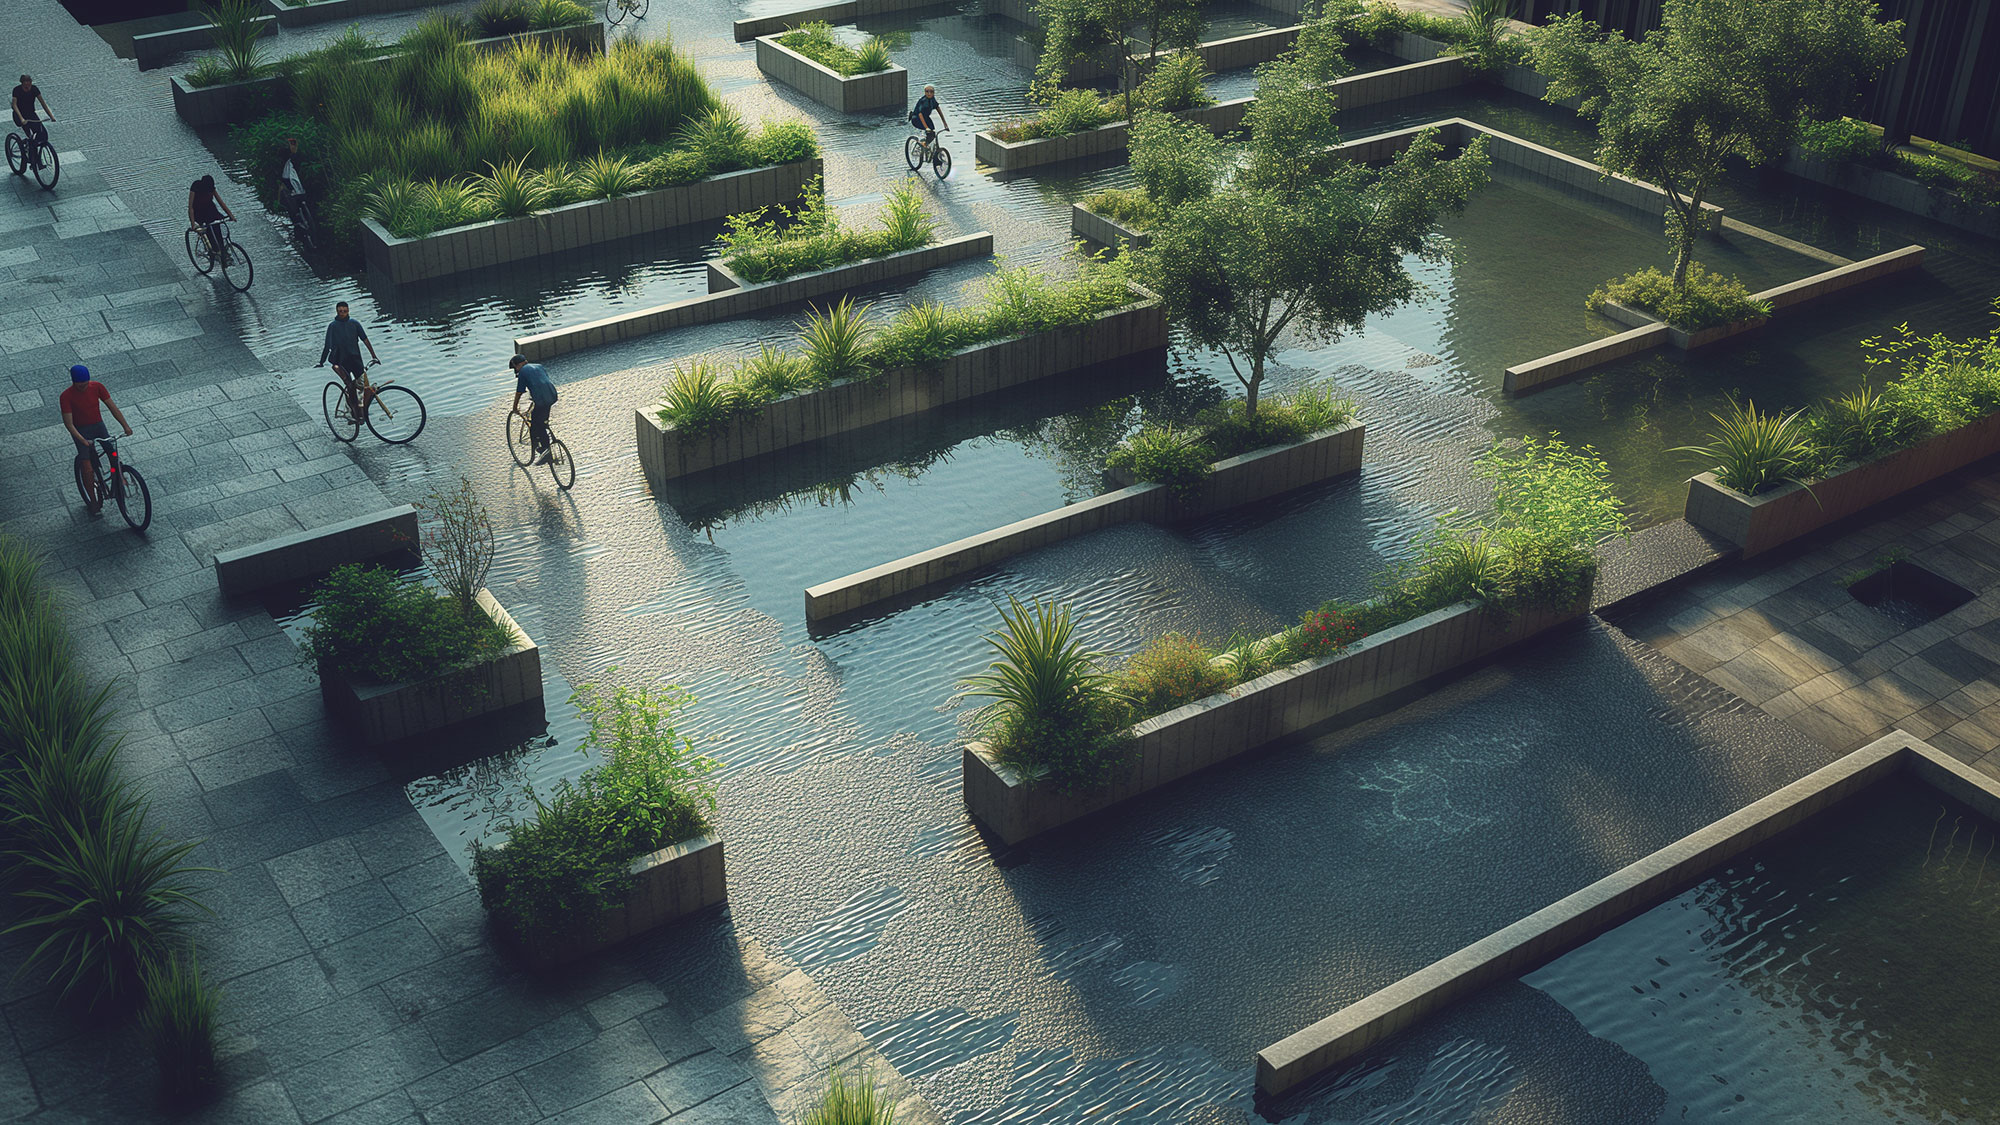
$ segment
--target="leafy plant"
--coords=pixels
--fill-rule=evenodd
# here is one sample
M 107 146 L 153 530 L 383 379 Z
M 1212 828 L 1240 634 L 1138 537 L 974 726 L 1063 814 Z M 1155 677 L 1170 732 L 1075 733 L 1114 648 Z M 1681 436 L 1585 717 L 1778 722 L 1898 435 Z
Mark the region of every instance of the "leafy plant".
M 867 373 L 865 362 L 870 338 L 874 330 L 867 318 L 872 306 L 856 306 L 850 298 L 845 298 L 827 309 L 810 311 L 800 338 L 809 375 L 815 384 L 824 386 L 843 380 L 859 377 Z
M 623 903 L 636 883 L 628 865 L 636 858 L 702 834 L 715 807 L 714 759 L 701 755 L 675 730 L 674 718 L 694 701 L 677 687 L 636 687 L 615 681 L 617 668 L 606 669 L 606 681 L 582 684 L 568 700 L 590 724 L 582 749 L 601 753 L 604 761 L 572 781 L 560 781 L 547 801 L 530 789 L 534 817 L 505 825 L 506 843 L 497 848 L 475 847 L 473 869 L 483 904 L 503 931 L 527 945 L 575 931 L 600 932 L 603 912 Z
M 1211 471 L 1212 451 L 1199 433 L 1171 425 L 1143 428 L 1115 449 L 1106 460 L 1110 467 L 1128 472 L 1139 480 L 1164 485 L 1180 500 L 1191 500 Z
M 499 165 L 488 165 L 489 173 L 476 179 L 473 189 L 475 196 L 484 202 L 494 216 L 510 218 L 528 215 L 546 205 L 548 198 L 548 185 L 525 167 L 525 156 Z
M 1008 607 L 1000 610 L 1002 628 L 985 639 L 996 656 L 986 671 L 963 680 L 965 695 L 993 700 L 974 714 L 977 726 L 997 757 L 1064 791 L 1091 788 L 1105 780 L 1121 759 L 1113 729 L 1122 707 L 1110 690 L 1114 679 L 1102 669 L 1103 654 L 1088 650 L 1075 637 L 1075 625 L 1069 609 L 1052 601 L 1022 602 L 1010 596 Z
M 528 30 L 531 22 L 531 10 L 528 0 L 483 0 L 474 10 L 471 19 L 479 37 L 490 38 L 514 34 Z
M 888 1093 L 879 1087 L 870 1076 L 852 1077 L 836 1069 L 830 1076 L 828 1089 L 798 1121 L 797 1125 L 895 1125 L 896 1111 Z
M 1526 436 L 1513 445 L 1497 443 L 1475 461 L 1475 472 L 1493 483 L 1495 518 L 1501 526 L 1528 529 L 1557 536 L 1562 541 L 1584 547 L 1629 532 L 1629 524 L 1609 482 L 1609 466 L 1587 446 L 1578 450 L 1553 435 L 1544 440 Z
M 803 357 L 783 352 L 767 344 L 762 346 L 758 354 L 743 363 L 734 381 L 748 400 L 761 404 L 807 389 L 810 383 Z
M 1801 127 L 1798 144 L 1808 155 L 1833 162 L 1869 162 L 1882 153 L 1883 139 L 1879 132 L 1865 123 L 1846 117 L 1826 121 L 1808 122 Z
M 1630 305 L 1657 316 L 1676 327 L 1694 331 L 1770 316 L 1770 303 L 1754 299 L 1740 279 L 1712 274 L 1698 263 L 1689 262 L 1683 285 L 1676 287 L 1672 278 L 1652 266 L 1607 283 L 1586 297 L 1586 307 L 1599 312 L 1609 300 Z
M 1227 669 L 1218 665 L 1208 649 L 1195 639 L 1180 633 L 1169 633 L 1155 638 L 1129 660 L 1117 677 L 1115 691 L 1129 704 L 1133 721 L 1162 713 L 1229 688 L 1234 681 Z
M 257 21 L 264 11 L 254 0 L 216 0 L 199 6 L 198 11 L 211 24 L 213 41 L 219 50 L 224 81 L 241 81 L 255 77 L 263 70 L 263 54 L 258 38 L 264 27 Z
M 218 991 L 202 980 L 198 963 L 192 956 L 169 955 L 160 962 L 145 964 L 141 972 L 146 1000 L 139 1020 L 152 1048 L 169 1104 L 185 1105 L 196 1101 L 213 1089 L 218 1077 L 215 1043 L 217 1024 Z
M 333 570 L 317 590 L 317 607 L 300 647 L 302 661 L 366 681 L 391 682 L 420 679 L 501 653 L 515 641 L 511 631 L 483 613 L 466 615 L 456 600 L 382 567 L 347 564 Z
M 1169 114 L 1215 103 L 1207 90 L 1208 67 L 1201 55 L 1193 51 L 1180 51 L 1165 57 L 1151 71 L 1138 88 L 1137 104 L 1158 113 Z
M 588 23 L 593 19 L 591 11 L 575 0 L 540 0 L 530 6 L 529 23 L 533 30 L 549 30 Z
M 1713 463 L 1718 480 L 1725 486 L 1750 496 L 1782 483 L 1799 480 L 1814 463 L 1816 453 L 1801 410 L 1786 414 L 1759 413 L 1753 399 L 1740 404 L 1732 401 L 1729 415 L 1711 414 L 1718 426 L 1707 445 L 1677 447 L 1671 451 L 1693 453 Z
M 457 601 L 460 612 L 470 617 L 483 615 L 475 596 L 483 588 L 496 552 L 496 537 L 486 508 L 475 497 L 471 480 L 461 474 L 457 487 L 450 490 L 434 489 L 423 503 L 416 505 L 428 523 L 421 536 L 421 551 L 430 570 L 444 590 Z
M 1142 230 L 1150 229 L 1160 221 L 1163 213 L 1153 202 L 1148 193 L 1141 189 L 1108 189 L 1086 197 L 1082 202 L 1085 207 L 1130 228 Z
M 998 139 L 1011 143 L 1064 136 L 1093 129 L 1125 118 L 1122 103 L 1115 99 L 1105 99 L 1088 89 L 1063 90 L 1053 96 L 1041 113 L 1031 118 L 1004 122 L 989 130 Z
M 708 433 L 724 425 L 735 415 L 735 405 L 730 390 L 720 371 L 713 363 L 697 360 L 674 368 L 658 414 L 663 423 L 692 434 Z
M 878 36 L 873 36 L 858 50 L 839 42 L 830 23 L 814 20 L 777 36 L 781 45 L 818 63 L 845 77 L 887 70 L 892 64 L 889 42 Z
M 1166 114 L 1145 113 L 1133 125 L 1130 162 L 1141 193 L 1148 206 L 1167 213 L 1192 200 L 1204 198 L 1211 194 L 1222 180 L 1231 162 L 1221 141 L 1205 126 Z
M 871 36 L 855 53 L 857 74 L 870 74 L 888 70 L 893 64 L 890 42 L 879 36 Z
M 626 158 L 601 153 L 583 162 L 575 168 L 573 174 L 582 197 L 590 199 L 611 198 L 632 193 L 643 189 L 643 180 L 638 171 Z
M 890 191 L 878 216 L 882 227 L 873 231 L 845 230 L 825 203 L 819 176 L 807 184 L 800 204 L 785 217 L 766 207 L 729 217 L 723 237 L 726 264 L 747 281 L 759 283 L 927 245 L 935 236 L 936 224 L 928 214 L 923 196 L 908 180 Z
M 1822 458 L 1830 464 L 1859 460 L 1897 443 L 1899 425 L 1890 401 L 1864 383 L 1854 392 L 1824 401 L 1817 410 L 1808 415 L 1808 431 Z

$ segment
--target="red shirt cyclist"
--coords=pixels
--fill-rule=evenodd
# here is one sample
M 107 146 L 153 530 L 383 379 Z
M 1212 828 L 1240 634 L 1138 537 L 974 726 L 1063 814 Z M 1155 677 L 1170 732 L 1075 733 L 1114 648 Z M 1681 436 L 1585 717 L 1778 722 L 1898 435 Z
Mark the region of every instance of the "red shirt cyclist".
M 132 428 L 103 385 L 91 378 L 88 368 L 79 364 L 69 368 L 73 384 L 59 395 L 59 403 L 62 419 L 78 449 L 76 461 L 80 468 L 87 460 L 93 469 L 85 479 L 84 487 L 88 509 L 92 513 L 101 511 L 104 497 L 93 495 L 97 476 L 97 454 L 94 439 L 110 439 L 110 434 L 102 418 L 101 407 L 108 407 L 127 437 L 133 434 Z

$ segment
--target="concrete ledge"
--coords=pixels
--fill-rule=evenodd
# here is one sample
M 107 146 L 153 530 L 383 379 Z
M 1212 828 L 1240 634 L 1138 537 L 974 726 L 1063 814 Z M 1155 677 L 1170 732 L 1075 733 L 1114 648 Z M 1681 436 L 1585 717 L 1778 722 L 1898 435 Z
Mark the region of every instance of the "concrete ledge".
M 418 524 L 416 508 L 406 505 L 216 553 L 212 559 L 220 591 L 226 598 L 242 596 L 272 586 L 296 583 L 344 564 L 366 562 L 412 550 L 417 542 Z
M 927 271 L 967 259 L 992 255 L 993 235 L 982 231 L 921 247 L 760 284 L 745 283 L 720 262 L 708 262 L 710 294 L 516 339 L 514 349 L 534 361 L 668 330 L 751 314 L 762 310 L 819 298 Z
M 1753 497 L 1722 486 L 1711 471 L 1690 479 L 1684 514 L 1689 523 L 1713 532 L 1740 546 L 1745 558 L 1761 554 L 2000 451 L 2000 414 L 1993 414 L 1956 430 L 1934 436 L 1913 446 L 1877 455 L 1807 487 L 1791 483 Z
M 1669 328 L 1657 323 L 1634 329 L 1507 368 L 1503 377 L 1503 392 L 1508 395 L 1524 395 L 1572 380 L 1581 374 L 1625 357 L 1666 345 Z
M 972 818 L 1006 845 L 1017 844 L 1283 738 L 1298 734 L 1455 672 L 1500 651 L 1587 615 L 1588 591 L 1573 606 L 1531 610 L 1511 619 L 1469 602 L 1441 609 L 1362 639 L 1336 655 L 1305 660 L 1131 727 L 1135 742 L 1131 758 L 1108 785 L 1092 792 L 1064 794 L 1024 777 L 994 759 L 982 744 L 968 743 L 963 752 L 963 796 Z
M 492 619 L 511 629 L 517 639 L 511 647 L 484 662 L 448 671 L 421 680 L 382 684 L 357 684 L 335 670 L 322 666 L 319 670 L 322 697 L 331 716 L 347 724 L 368 745 L 391 743 L 431 732 L 498 710 L 542 699 L 543 687 L 538 647 L 484 588 L 477 595 L 478 603 Z
M 1948 191 L 1938 189 L 1893 171 L 1849 163 L 1838 163 L 1811 157 L 1795 146 L 1781 166 L 1785 172 L 1875 202 L 1991 238 L 2000 238 L 2000 208 L 1971 203 Z
M 647 479 L 655 484 L 907 416 L 1062 373 L 1149 351 L 1163 350 L 1168 342 L 1166 319 L 1157 297 L 1133 286 L 1134 303 L 1099 314 L 1092 322 L 971 346 L 928 366 L 892 370 L 868 381 L 851 381 L 771 401 L 759 414 L 734 422 L 715 432 L 686 437 L 657 419 L 655 403 L 635 410 L 636 444 Z
M 630 869 L 638 881 L 626 902 L 563 936 L 514 944 L 534 966 L 546 968 L 570 963 L 726 900 L 727 895 L 723 841 L 718 831 L 706 833 L 633 860 Z
M 1363 423 L 1352 423 L 1310 436 L 1299 442 L 1244 454 L 1214 463 L 1199 492 L 1188 502 L 1177 502 L 1163 485 L 1137 484 L 808 588 L 805 592 L 805 613 L 809 623 L 846 615 L 962 577 L 1019 554 L 1120 523 L 1143 520 L 1160 523 L 1199 518 L 1291 491 L 1360 469 L 1366 430 Z
M 369 217 L 361 221 L 361 240 L 371 279 L 396 284 L 418 282 L 628 238 L 681 225 L 712 220 L 765 205 L 787 203 L 799 198 L 806 184 L 823 172 L 820 157 L 716 175 L 687 184 L 613 198 L 574 203 L 519 218 L 487 221 L 448 229 L 418 238 L 398 238 Z
M 800 91 L 820 103 L 838 112 L 853 113 L 890 107 L 902 108 L 907 100 L 907 70 L 893 63 L 887 70 L 846 76 L 779 43 L 775 35 L 756 38 L 756 54 L 758 69 L 773 79 Z
M 134 36 L 132 40 L 135 61 L 141 70 L 156 68 L 164 62 L 187 52 L 200 50 L 214 45 L 214 25 L 204 21 L 196 26 L 162 31 Z M 277 33 L 278 21 L 272 15 L 255 16 L 256 37 L 263 38 Z
M 1151 234 L 1124 225 L 1079 203 L 1073 203 L 1071 209 L 1071 234 L 1113 248 L 1123 245 L 1140 248 L 1150 245 Z
M 947 0 L 852 0 L 848 2 L 813 7 L 782 14 L 734 21 L 733 35 L 735 42 L 743 42 L 794 28 L 809 22 L 845 23 L 861 18 L 934 6 Z
M 288 28 L 355 19 L 366 16 L 406 10 L 427 5 L 433 0 L 319 0 L 296 6 L 288 4 L 281 0 L 264 0 L 267 13 L 276 18 L 280 26 Z
M 1258 1052 L 1257 1085 L 1260 1099 L 1280 1096 L 1486 985 L 1522 975 L 1680 893 L 1735 857 L 1886 779 L 1905 771 L 1990 815 L 2000 810 L 2000 785 L 1901 731 L 1896 731 L 1702 829 Z

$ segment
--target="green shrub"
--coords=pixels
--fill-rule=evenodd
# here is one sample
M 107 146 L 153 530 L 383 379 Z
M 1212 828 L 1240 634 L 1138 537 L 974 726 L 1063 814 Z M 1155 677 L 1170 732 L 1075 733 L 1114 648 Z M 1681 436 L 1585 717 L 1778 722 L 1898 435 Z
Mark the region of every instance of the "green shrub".
M 218 1076 L 215 1046 L 218 992 L 203 981 L 194 957 L 168 956 L 160 964 L 149 964 L 141 971 L 146 999 L 140 1021 L 155 1056 L 167 1101 L 174 1106 L 195 1103 L 214 1088 Z
M 908 180 L 891 190 L 878 216 L 882 228 L 870 231 L 844 230 L 825 203 L 819 176 L 807 185 L 802 203 L 786 216 L 765 208 L 730 216 L 723 238 L 725 263 L 748 282 L 761 283 L 927 245 L 935 236 L 936 224 L 926 212 L 924 198 Z
M 1124 118 L 1123 101 L 1117 97 L 1105 98 L 1087 89 L 1068 89 L 1057 93 L 1041 113 L 1031 118 L 1003 122 L 990 130 L 993 136 L 1008 143 L 1064 136 L 1097 128 Z
M 1152 201 L 1147 192 L 1141 189 L 1108 189 L 1085 198 L 1082 204 L 1087 208 L 1132 229 L 1145 230 L 1153 228 L 1161 219 L 1163 213 Z
M 1222 141 L 1201 124 L 1165 114 L 1145 113 L 1134 123 L 1130 148 L 1132 169 L 1140 191 L 1150 207 L 1165 213 L 1212 192 L 1220 171 L 1229 159 Z
M 1674 452 L 1689 452 L 1713 463 L 1716 475 L 1721 484 L 1749 496 L 1784 483 L 1803 480 L 1818 461 L 1818 454 L 1801 410 L 1786 414 L 1758 412 L 1753 400 L 1738 404 L 1732 401 L 1729 415 L 1711 414 L 1718 427 L 1707 445 L 1675 447 Z
M 980 327 L 976 313 L 928 301 L 918 301 L 907 306 L 888 324 L 875 333 L 869 348 L 869 362 L 879 371 L 937 363 L 977 339 Z
M 540 0 L 530 6 L 529 21 L 532 30 L 547 30 L 589 23 L 594 19 L 592 11 L 574 0 Z
M 213 40 L 219 51 L 221 81 L 242 81 L 257 77 L 266 70 L 259 34 L 262 29 L 256 21 L 264 14 L 261 5 L 252 0 L 216 0 L 211 4 L 197 4 L 197 10 L 211 24 Z
M 721 371 L 713 363 L 697 360 L 673 369 L 658 415 L 662 422 L 694 436 L 717 430 L 735 416 L 735 397 Z
M 1268 400 L 1255 415 L 1248 413 L 1245 401 L 1232 401 L 1198 414 L 1196 431 L 1172 425 L 1145 426 L 1111 453 L 1106 464 L 1133 474 L 1137 479 L 1167 485 L 1182 499 L 1189 499 L 1211 469 L 1211 463 L 1242 454 L 1298 441 L 1310 435 L 1345 423 L 1354 417 L 1354 404 L 1325 388 L 1310 388 Z
M 516 34 L 528 30 L 531 24 L 532 10 L 527 0 L 482 0 L 470 18 L 479 38 L 490 38 Z
M 1887 398 L 1865 384 L 1852 393 L 1823 401 L 1818 408 L 1807 415 L 1807 432 L 1818 456 L 1818 468 L 1828 468 L 1841 463 L 1860 460 L 1878 451 L 1900 444 L 1907 435 L 1901 432 L 1898 415 Z
M 2000 206 L 2000 179 L 1941 154 L 1926 152 L 1897 151 L 1892 158 L 1895 169 L 1931 187 L 1955 193 L 1969 202 L 1984 206 Z
M 1179 499 L 1191 500 L 1211 471 L 1211 464 L 1215 457 L 1200 433 L 1171 425 L 1144 428 L 1114 449 L 1107 459 L 1109 467 L 1129 472 L 1136 480 L 1164 485 Z
M 1836 162 L 1871 162 L 1882 153 L 1883 141 L 1880 133 L 1863 122 L 1844 117 L 1832 121 L 1808 122 L 1801 128 L 1799 145 L 1809 156 Z
M 1674 290 L 1670 275 L 1651 267 L 1609 282 L 1586 298 L 1586 307 L 1599 312 L 1609 300 L 1641 309 L 1682 330 L 1695 331 L 1771 315 L 1769 303 L 1755 300 L 1740 280 L 1712 274 L 1697 263 L 1690 263 L 1684 287 Z
M 636 882 L 628 869 L 632 860 L 704 833 L 715 805 L 714 760 L 699 754 L 674 729 L 673 718 L 693 700 L 678 689 L 585 683 L 569 699 L 590 724 L 582 749 L 599 751 L 604 760 L 573 781 L 561 781 L 547 800 L 530 790 L 535 812 L 532 819 L 508 823 L 504 847 L 475 847 L 473 869 L 483 905 L 503 932 L 527 944 L 577 931 L 601 932 L 603 912 L 625 902 Z
M 869 341 L 875 327 L 867 321 L 871 305 L 857 306 L 846 297 L 828 309 L 810 311 L 800 338 L 808 375 L 815 385 L 824 386 L 865 375 Z
M 1125 700 L 1131 711 L 1126 720 L 1133 722 L 1163 713 L 1226 689 L 1234 683 L 1229 671 L 1217 665 L 1214 654 L 1194 638 L 1178 633 L 1168 633 L 1152 640 L 1129 660 L 1116 678 L 1111 690 Z
M 515 642 L 511 631 L 482 612 L 465 613 L 456 599 L 382 567 L 347 564 L 335 569 L 317 589 L 318 607 L 300 645 L 302 660 L 361 680 L 382 683 L 420 679 L 496 655 Z
M 1052 601 L 1025 604 L 1010 596 L 1008 608 L 1001 609 L 1002 628 L 985 639 L 997 656 L 986 671 L 967 678 L 962 684 L 968 696 L 993 700 L 975 714 L 977 728 L 998 759 L 1061 791 L 1085 790 L 1102 784 L 1121 761 L 1126 744 L 1117 734 L 1126 708 L 1110 689 L 1114 678 L 1102 669 L 1103 654 L 1085 649 L 1074 637 L 1074 622 L 1068 609 Z
M 879 37 L 871 37 L 859 51 L 838 41 L 830 24 L 823 20 L 803 24 L 778 36 L 777 43 L 846 77 L 886 70 L 892 63 L 889 44 Z
M 1139 86 L 1137 93 L 1137 101 L 1147 109 L 1166 114 L 1214 104 L 1214 100 L 1207 92 L 1206 79 L 1209 72 L 1205 61 L 1198 53 L 1191 51 L 1177 51 L 1162 58 Z

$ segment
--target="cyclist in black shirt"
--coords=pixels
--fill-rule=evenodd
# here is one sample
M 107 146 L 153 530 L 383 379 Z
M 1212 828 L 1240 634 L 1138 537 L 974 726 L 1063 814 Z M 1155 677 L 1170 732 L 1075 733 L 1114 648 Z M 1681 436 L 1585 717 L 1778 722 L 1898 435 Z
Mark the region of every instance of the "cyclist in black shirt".
M 944 118 L 934 85 L 926 85 L 910 116 L 911 123 L 916 127 L 924 130 L 926 143 L 935 143 L 938 125 L 949 130 L 948 120 Z M 938 119 L 935 125 L 931 118 L 934 113 Z
M 22 74 L 18 85 L 11 92 L 11 106 L 14 123 L 28 134 L 27 154 L 30 168 L 40 168 L 40 147 L 47 142 L 47 132 L 36 107 L 39 102 L 40 112 L 47 114 L 49 121 L 54 119 L 44 97 L 30 75 Z
M 190 225 L 200 229 L 207 240 L 213 257 L 219 261 L 225 256 L 227 244 L 219 227 L 225 215 L 231 221 L 235 220 L 234 214 L 220 198 L 212 175 L 205 175 L 191 184 L 188 206 Z

